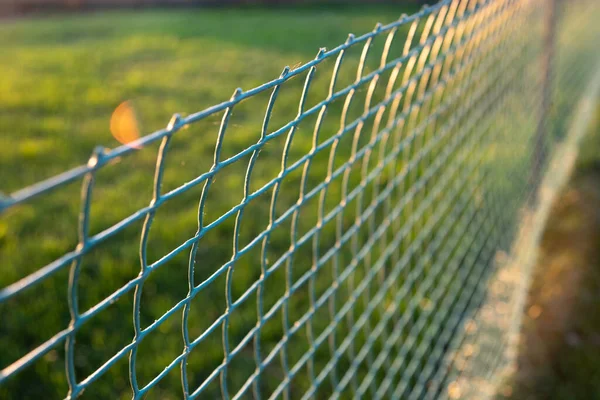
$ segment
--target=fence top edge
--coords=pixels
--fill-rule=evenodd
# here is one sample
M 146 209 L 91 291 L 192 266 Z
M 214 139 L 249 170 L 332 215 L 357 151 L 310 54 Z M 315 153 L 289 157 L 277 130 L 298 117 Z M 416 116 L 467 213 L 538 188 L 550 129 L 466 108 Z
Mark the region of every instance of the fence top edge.
M 350 34 L 347 41 L 330 50 L 319 51 L 316 58 L 293 69 L 286 68 L 287 72 L 279 77 L 249 90 L 245 91 L 237 89 L 235 95 L 230 99 L 179 119 L 174 123 L 170 123 L 167 127 L 144 136 L 131 143 L 119 146 L 113 149 L 106 149 L 100 146 L 95 148 L 87 164 L 78 166 L 56 175 L 33 184 L 8 195 L 0 193 L 0 214 L 17 205 L 67 184 L 101 168 L 113 159 L 128 155 L 165 137 L 173 134 L 185 125 L 201 120 L 213 114 L 227 109 L 248 98 L 275 87 L 319 64 L 325 59 L 335 56 L 354 45 L 365 41 L 380 34 L 397 28 L 412 22 L 434 12 L 454 0 L 442 0 L 432 5 L 425 5 L 417 12 L 410 15 L 402 14 L 399 19 L 386 25 L 377 25 L 374 30 L 357 37 Z

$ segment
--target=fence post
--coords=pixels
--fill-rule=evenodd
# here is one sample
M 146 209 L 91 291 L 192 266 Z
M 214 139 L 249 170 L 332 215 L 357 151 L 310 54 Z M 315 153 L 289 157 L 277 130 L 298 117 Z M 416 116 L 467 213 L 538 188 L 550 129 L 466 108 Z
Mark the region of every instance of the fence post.
M 546 141 L 549 129 L 549 123 L 553 98 L 553 73 L 555 46 L 557 23 L 558 0 L 547 0 L 543 2 L 544 10 L 542 56 L 540 72 L 542 77 L 542 86 L 541 91 L 542 95 L 540 112 L 534 140 L 534 148 L 532 154 L 532 164 L 531 181 L 532 193 L 530 200 L 534 202 L 538 199 L 538 188 L 543 175 L 543 170 L 547 154 L 547 146 Z

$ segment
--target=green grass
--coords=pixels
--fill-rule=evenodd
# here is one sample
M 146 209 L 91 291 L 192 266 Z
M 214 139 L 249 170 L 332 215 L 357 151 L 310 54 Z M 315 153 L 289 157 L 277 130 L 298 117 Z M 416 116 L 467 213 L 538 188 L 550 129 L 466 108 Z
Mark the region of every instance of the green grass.
M 390 22 L 411 9 L 406 7 L 386 8 L 371 7 L 352 10 L 207 10 L 120 12 L 24 19 L 0 25 L 0 164 L 1 188 L 6 194 L 86 162 L 95 145 L 118 146 L 108 129 L 111 112 L 125 99 L 134 105 L 141 130 L 145 133 L 165 127 L 174 111 L 186 115 L 228 99 L 236 87 L 249 89 L 278 76 L 285 65 L 293 66 L 312 59 L 320 46 L 334 46 L 344 41 L 350 31 L 359 34 L 372 30 L 377 21 Z M 12 209 L 0 218 L 0 258 L 4 261 L 0 287 L 14 282 L 76 247 L 80 181 L 43 198 Z M 66 296 L 67 270 L 62 271 L 38 286 L 1 306 L 0 365 L 4 367 L 69 324 Z M 92 202 L 90 232 L 97 233 L 150 203 L 157 144 L 116 162 L 98 174 Z M 79 308 L 84 312 L 138 274 L 140 222 L 104 243 L 83 259 L 80 281 Z M 77 335 L 76 373 L 79 380 L 88 375 L 132 339 L 132 292 L 85 325 Z M 166 192 L 210 169 L 221 113 L 178 132 L 171 144 L 162 192 Z M 158 213 L 149 237 L 148 262 L 158 259 L 195 234 L 201 185 L 163 206 Z M 147 326 L 187 295 L 187 251 L 151 274 L 142 289 L 141 326 Z M 67 390 L 64 374 L 64 351 L 60 346 L 0 389 L 0 398 L 62 398 Z M 181 317 L 178 313 L 142 342 L 138 354 L 139 383 L 144 386 L 182 351 Z M 269 92 L 238 105 L 234 111 L 226 137 L 222 158 L 227 158 L 258 140 Z M 244 174 L 248 158 L 218 174 L 207 201 L 205 222 L 213 221 L 241 200 Z M 200 282 L 231 257 L 233 217 L 202 239 L 197 258 L 196 283 Z M 193 301 L 190 319 L 190 337 L 195 338 L 225 310 L 225 281 L 222 275 Z M 195 389 L 223 359 L 220 328 L 189 358 L 190 386 Z M 92 398 L 130 398 L 127 361 L 123 359 L 83 395 Z M 281 90 L 270 125 L 272 132 L 296 114 L 304 76 L 298 76 Z M 268 226 L 270 191 L 247 207 L 240 234 L 241 246 Z M 263 148 L 250 187 L 255 190 L 278 174 L 284 138 Z M 260 251 L 258 247 L 237 262 L 232 287 L 234 299 L 259 277 Z M 256 294 L 231 316 L 231 342 L 238 341 L 256 322 Z M 233 394 L 254 368 L 253 353 L 250 348 L 233 362 L 230 386 Z M 307 108 L 325 97 L 334 59 L 320 65 L 308 99 Z M 149 393 L 150 398 L 179 398 L 181 387 L 178 367 Z M 299 126 L 289 164 L 310 149 L 314 117 Z M 269 260 L 275 261 L 290 245 L 289 220 L 272 233 Z M 354 81 L 361 47 L 349 50 L 336 87 L 341 88 Z M 265 311 L 285 292 L 283 268 L 265 283 Z M 277 212 L 281 213 L 297 201 L 300 170 L 283 185 Z M 281 338 L 281 313 L 263 327 L 263 352 Z M 306 286 L 290 299 L 290 321 L 294 321 L 309 310 Z M 308 190 L 326 176 L 328 153 L 316 157 L 309 177 Z M 333 105 L 323 125 L 324 136 L 337 132 L 343 99 Z M 310 266 L 310 246 L 300 249 L 293 263 L 294 281 Z M 302 212 L 299 236 L 316 223 L 316 202 L 312 201 Z M 385 37 L 375 40 L 366 72 L 377 66 Z M 361 88 L 348 117 L 349 122 L 360 115 L 366 88 Z M 306 339 L 291 341 L 291 362 L 306 352 Z M 331 285 L 331 265 L 317 282 L 318 294 Z M 334 243 L 334 223 L 324 227 L 323 248 Z M 340 202 L 340 184 L 329 189 L 328 207 Z M 265 372 L 275 386 L 283 371 L 275 367 Z M 315 318 L 322 327 L 330 321 L 327 311 L 321 309 Z M 351 144 L 349 140 L 340 142 L 340 153 L 347 155 Z M 346 266 L 352 253 L 345 248 L 339 263 Z M 393 50 L 397 55 L 403 43 L 401 31 Z M 307 380 L 292 383 L 297 390 L 306 389 Z M 219 392 L 217 379 L 209 390 L 209 397 Z M 355 184 L 360 177 L 357 167 L 349 178 Z M 353 214 L 344 216 L 345 226 L 352 223 Z M 322 345 L 317 357 L 328 350 Z
M 165 127 L 173 112 L 192 113 L 227 99 L 237 86 L 248 89 L 277 77 L 285 65 L 294 66 L 314 58 L 319 48 L 336 46 L 345 40 L 349 32 L 362 33 L 372 30 L 377 21 L 392 21 L 409 8 L 398 8 L 368 8 L 364 10 L 296 10 L 278 11 L 194 10 L 171 12 L 156 11 L 111 13 L 26 20 L 4 23 L 1 28 L 2 106 L 0 125 L 4 133 L 17 129 L 20 143 L 15 147 L 11 135 L 3 135 L 0 172 L 9 179 L 3 180 L 3 191 L 10 192 L 72 166 L 85 162 L 95 144 L 116 146 L 107 127 L 110 114 L 120 102 L 133 98 L 144 133 Z M 278 102 L 279 108 L 297 109 L 296 99 L 290 93 Z M 215 137 L 216 126 L 204 135 Z M 245 118 L 237 121 L 245 125 L 253 121 Z M 348 76 L 352 75 L 352 67 L 348 64 Z M 246 132 L 256 127 L 243 126 Z M 251 110 L 259 114 L 258 106 Z M 250 115 L 258 120 L 261 115 Z

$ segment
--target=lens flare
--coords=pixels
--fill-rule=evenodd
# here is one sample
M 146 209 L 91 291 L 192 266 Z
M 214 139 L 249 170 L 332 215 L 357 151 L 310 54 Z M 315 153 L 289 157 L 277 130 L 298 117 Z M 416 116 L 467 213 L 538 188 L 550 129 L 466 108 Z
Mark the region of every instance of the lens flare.
M 124 101 L 116 108 L 111 117 L 110 124 L 110 129 L 112 134 L 120 143 L 128 145 L 135 148 L 139 148 L 140 147 L 131 144 L 140 137 L 137 118 L 132 105 L 129 101 Z

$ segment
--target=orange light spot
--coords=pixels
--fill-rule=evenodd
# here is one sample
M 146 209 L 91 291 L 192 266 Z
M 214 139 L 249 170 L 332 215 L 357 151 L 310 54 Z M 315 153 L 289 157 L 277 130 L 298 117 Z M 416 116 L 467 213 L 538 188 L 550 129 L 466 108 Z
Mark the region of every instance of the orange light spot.
M 528 313 L 529 317 L 533 319 L 537 319 L 541 314 L 542 312 L 542 308 L 538 305 L 533 305 L 529 308 Z
M 110 129 L 113 136 L 122 144 L 130 144 L 140 137 L 137 119 L 133 108 L 129 101 L 125 101 L 116 108 L 111 117 L 110 124 Z M 136 146 L 131 146 L 137 148 Z
M 455 399 L 459 399 L 461 396 L 461 389 L 458 383 L 456 381 L 449 384 L 448 389 L 448 394 L 450 398 Z

